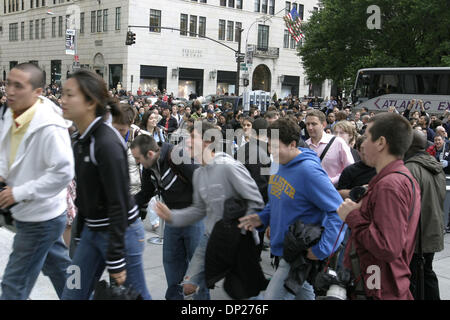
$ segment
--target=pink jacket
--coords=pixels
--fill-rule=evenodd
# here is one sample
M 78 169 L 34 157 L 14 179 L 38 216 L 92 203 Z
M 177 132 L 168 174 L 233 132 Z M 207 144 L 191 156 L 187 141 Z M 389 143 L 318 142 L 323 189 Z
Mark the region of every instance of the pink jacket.
M 415 238 L 421 207 L 420 187 L 401 160 L 397 160 L 387 166 L 371 180 L 367 194 L 362 200 L 361 209 L 352 211 L 345 220 L 351 230 L 351 237 L 346 250 L 344 265 L 351 270 L 350 253 L 352 240 L 354 242 L 360 261 L 361 272 L 364 278 L 364 285 L 367 295 L 375 299 L 402 300 L 413 300 L 412 295 L 409 290 L 411 273 L 409 267 L 415 247 Z M 380 288 L 374 288 L 374 268 L 369 266 L 378 266 L 380 271 Z M 413 181 L 415 186 L 415 196 L 413 200 L 412 184 L 409 179 L 395 171 L 405 172 Z M 408 221 L 413 202 L 415 201 L 413 214 Z M 371 289 L 367 287 L 368 283 Z

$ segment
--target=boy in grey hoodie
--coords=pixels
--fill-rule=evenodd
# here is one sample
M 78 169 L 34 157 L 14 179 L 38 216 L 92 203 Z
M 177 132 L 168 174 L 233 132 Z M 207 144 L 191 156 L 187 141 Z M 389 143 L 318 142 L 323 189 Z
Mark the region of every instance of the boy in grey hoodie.
M 155 210 L 159 216 L 173 226 L 180 227 L 189 225 L 205 217 L 205 234 L 199 244 L 191 260 L 182 285 L 185 299 L 194 299 L 200 287 L 206 287 L 204 274 L 205 260 L 205 253 L 208 239 L 216 222 L 222 219 L 225 200 L 233 197 L 247 200 L 247 215 L 258 212 L 264 207 L 264 203 L 256 184 L 245 167 L 226 153 L 215 151 L 221 148 L 222 133 L 213 124 L 197 121 L 194 126 L 190 128 L 190 139 L 189 146 L 193 153 L 194 158 L 203 165 L 194 171 L 193 178 L 193 204 L 189 207 L 177 210 L 171 210 L 161 203 L 156 204 Z

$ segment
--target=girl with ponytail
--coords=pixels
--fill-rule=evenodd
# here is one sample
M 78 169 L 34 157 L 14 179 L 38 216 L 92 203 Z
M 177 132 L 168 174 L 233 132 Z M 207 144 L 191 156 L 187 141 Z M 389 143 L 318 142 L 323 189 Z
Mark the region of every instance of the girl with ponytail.
M 90 71 L 80 70 L 72 75 L 64 85 L 62 97 L 62 108 L 64 117 L 74 122 L 79 130 L 75 139 L 74 150 L 77 191 L 76 205 L 78 212 L 75 234 L 75 240 L 78 244 L 73 257 L 73 265 L 80 267 L 80 286 L 66 285 L 61 299 L 81 300 L 90 298 L 95 286 L 106 267 L 111 281 L 119 285 L 131 286 L 135 290 L 145 299 L 151 299 L 144 276 L 142 258 L 145 242 L 145 233 L 138 209 L 129 191 L 129 178 L 127 156 L 127 147 L 124 140 L 114 128 L 105 122 L 108 116 L 121 117 L 121 109 L 117 101 L 111 97 L 102 78 Z

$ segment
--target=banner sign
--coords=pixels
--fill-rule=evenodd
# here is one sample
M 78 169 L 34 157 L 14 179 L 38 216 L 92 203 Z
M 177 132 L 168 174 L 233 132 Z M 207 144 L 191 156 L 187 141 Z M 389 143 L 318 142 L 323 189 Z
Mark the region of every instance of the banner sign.
M 75 39 L 76 31 L 71 29 L 67 29 L 66 32 L 66 42 L 65 40 L 66 54 L 69 55 L 75 55 Z

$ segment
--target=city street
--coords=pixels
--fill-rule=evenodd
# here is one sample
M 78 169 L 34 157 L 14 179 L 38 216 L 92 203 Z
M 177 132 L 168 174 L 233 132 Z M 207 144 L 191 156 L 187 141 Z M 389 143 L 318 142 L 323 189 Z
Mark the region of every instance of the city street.
M 153 299 L 158 300 L 164 300 L 164 296 L 166 288 L 166 283 L 162 261 L 162 246 L 151 244 L 146 241 L 146 248 L 144 254 L 144 266 L 147 285 Z M 435 255 L 434 264 L 434 269 L 437 274 L 439 279 L 440 293 L 442 300 L 450 300 L 450 234 L 446 234 L 445 239 L 445 250 Z M 35 300 L 56 300 L 57 296 L 49 279 L 41 274 L 31 294 L 30 299 Z M 1 281 L 11 248 L 13 236 L 14 234 L 8 230 L 0 227 L 0 281 Z M 262 266 L 267 278 L 273 274 L 273 270 L 270 264 L 270 258 L 269 251 L 263 251 Z M 211 291 L 211 298 L 214 300 L 226 300 L 230 299 L 222 288 L 222 282 L 219 282 L 217 288 Z M 147 239 L 157 236 L 155 232 L 146 231 Z

